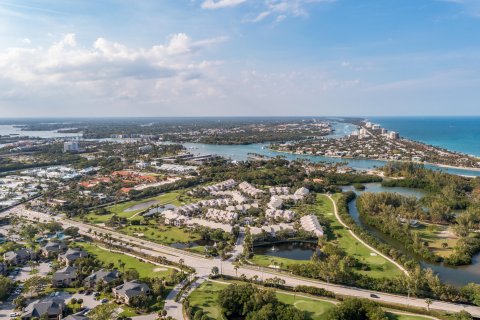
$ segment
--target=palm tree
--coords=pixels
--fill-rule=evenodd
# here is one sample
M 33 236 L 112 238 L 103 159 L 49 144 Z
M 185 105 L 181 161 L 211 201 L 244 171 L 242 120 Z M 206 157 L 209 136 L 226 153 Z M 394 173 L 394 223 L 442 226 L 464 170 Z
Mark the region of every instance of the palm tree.
M 181 259 L 179 259 L 180 268 L 183 273 L 184 260 L 182 257 Z
M 118 262 L 120 269 L 121 267 L 123 274 L 125 271 L 125 264 L 126 266 L 125 262 L 120 259 L 119 258 Z
M 234 268 L 236 272 L 236 276 L 238 276 L 238 272 L 239 266 L 237 265 L 235 265 Z
M 425 302 L 427 306 L 427 311 L 430 311 L 430 305 L 434 302 L 429 298 L 428 297 L 425 301 Z

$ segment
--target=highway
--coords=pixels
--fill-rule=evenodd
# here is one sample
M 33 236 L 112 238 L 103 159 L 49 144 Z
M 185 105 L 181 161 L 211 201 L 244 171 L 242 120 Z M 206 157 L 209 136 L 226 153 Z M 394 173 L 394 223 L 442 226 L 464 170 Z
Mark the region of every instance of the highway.
M 54 220 L 62 224 L 64 228 L 72 226 L 79 228 L 79 233 L 93 238 L 104 239 L 100 234 L 108 235 L 114 244 L 126 247 L 137 253 L 144 253 L 153 256 L 162 256 L 173 262 L 179 262 L 181 258 L 184 264 L 195 269 L 198 276 L 203 277 L 211 273 L 212 267 L 217 266 L 222 274 L 233 276 L 244 274 L 247 278 L 256 276 L 259 280 L 276 277 L 284 280 L 286 285 L 291 286 L 306 285 L 325 289 L 340 295 L 370 299 L 379 302 L 401 305 L 426 308 L 427 306 L 424 299 L 410 298 L 404 296 L 366 290 L 354 287 L 332 284 L 278 272 L 260 267 L 242 266 L 235 270 L 234 265 L 231 261 L 223 261 L 176 249 L 149 241 L 122 234 L 113 230 L 87 224 L 69 219 L 28 210 L 22 205 L 1 213 L 0 216 L 13 215 L 21 216 L 29 220 L 42 222 Z M 480 317 L 480 307 L 445 302 L 433 300 L 430 309 L 448 312 L 459 312 L 464 310 L 476 317 Z

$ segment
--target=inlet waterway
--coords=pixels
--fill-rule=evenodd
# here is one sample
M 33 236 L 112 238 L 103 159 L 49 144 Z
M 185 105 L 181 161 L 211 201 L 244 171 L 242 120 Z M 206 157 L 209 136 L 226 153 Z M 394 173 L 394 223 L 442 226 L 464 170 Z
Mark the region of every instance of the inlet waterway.
M 350 214 L 357 224 L 381 241 L 388 244 L 410 257 L 420 262 L 423 268 L 430 268 L 436 273 L 443 282 L 456 286 L 462 286 L 472 282 L 476 283 L 480 283 L 480 254 L 474 255 L 472 265 L 455 267 L 438 264 L 430 263 L 424 260 L 419 256 L 407 251 L 402 243 L 384 234 L 377 229 L 366 224 L 360 217 L 356 204 L 356 200 L 352 200 L 348 205 Z M 371 192 L 375 193 L 384 192 L 393 192 L 408 196 L 415 196 L 419 199 L 425 195 L 423 191 L 416 189 L 393 187 L 384 187 L 379 183 L 368 183 L 365 190 L 360 191 L 356 190 L 351 186 L 344 187 L 343 191 L 354 191 L 357 195 L 366 192 Z
M 197 143 L 182 143 L 190 153 L 202 155 L 209 154 L 214 154 L 238 161 L 246 161 L 252 154 L 256 154 L 269 157 L 282 156 L 289 160 L 303 159 L 307 159 L 314 163 L 324 162 L 327 163 L 343 163 L 357 170 L 369 170 L 385 166 L 386 161 L 363 159 L 340 158 L 312 155 L 300 155 L 274 151 L 268 148 L 269 144 L 264 143 L 260 144 L 238 145 L 217 145 Z M 436 170 L 458 175 L 471 176 L 480 176 L 480 171 L 475 170 L 451 168 L 442 167 L 434 165 L 426 164 L 425 167 Z

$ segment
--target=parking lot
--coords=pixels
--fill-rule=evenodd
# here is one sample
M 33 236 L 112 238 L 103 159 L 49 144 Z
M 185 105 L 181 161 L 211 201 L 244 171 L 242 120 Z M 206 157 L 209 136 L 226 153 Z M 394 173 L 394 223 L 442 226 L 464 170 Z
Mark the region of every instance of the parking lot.
M 36 273 L 32 273 L 32 267 L 28 266 L 24 266 L 17 270 L 12 279 L 12 280 L 17 281 L 23 282 L 25 281 L 34 275 L 42 276 L 46 276 L 51 271 L 51 267 L 50 267 L 48 262 L 42 262 L 36 267 L 37 271 Z

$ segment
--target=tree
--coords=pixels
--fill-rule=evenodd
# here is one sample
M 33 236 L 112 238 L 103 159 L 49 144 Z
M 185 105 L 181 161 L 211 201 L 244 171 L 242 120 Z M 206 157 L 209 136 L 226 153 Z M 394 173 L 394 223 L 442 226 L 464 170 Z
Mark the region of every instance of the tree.
M 180 260 L 179 258 L 180 269 L 183 273 L 184 260 L 182 257 Z
M 213 266 L 215 267 L 212 267 L 211 272 L 213 276 L 217 276 L 219 273 L 219 268 L 217 266 Z
M 430 305 L 434 302 L 430 299 L 428 297 L 425 301 L 425 302 L 427 306 L 427 311 L 430 311 Z
M 37 276 L 33 276 L 31 277 L 25 281 L 24 286 L 24 290 L 32 296 L 33 296 L 39 293 L 43 288 L 47 286 L 50 282 L 49 278 L 45 277 Z
M 135 269 L 129 269 L 125 272 L 124 277 L 124 278 L 126 281 L 130 281 L 139 279 L 139 272 Z
M 325 319 L 330 320 L 389 320 L 385 313 L 378 304 L 368 300 L 354 298 L 350 298 L 345 300 L 327 312 Z
M 125 271 L 125 266 L 126 264 L 123 260 L 119 259 L 118 262 L 119 266 L 122 270 L 123 274 Z
M 27 305 L 27 301 L 25 297 L 23 295 L 19 295 L 18 297 L 13 300 L 14 305 L 16 310 L 22 310 Z
M 144 294 L 136 296 L 135 296 L 130 299 L 129 304 L 134 307 L 137 308 L 142 309 L 147 308 L 150 300 L 148 296 Z
M 473 317 L 467 312 L 463 310 L 463 311 L 460 312 L 452 315 L 451 316 L 450 318 L 453 320 L 473 320 Z
M 114 304 L 105 304 L 95 307 L 88 315 L 89 319 L 92 320 L 109 320 L 114 319 L 117 315 L 117 309 L 118 307 Z
M 240 266 L 236 265 L 234 267 L 236 274 L 237 277 L 238 275 L 238 271 L 239 267 Z
M 0 300 L 4 298 L 8 295 L 9 295 L 14 286 L 14 284 L 12 280 L 8 278 L 1 275 L 0 276 Z

